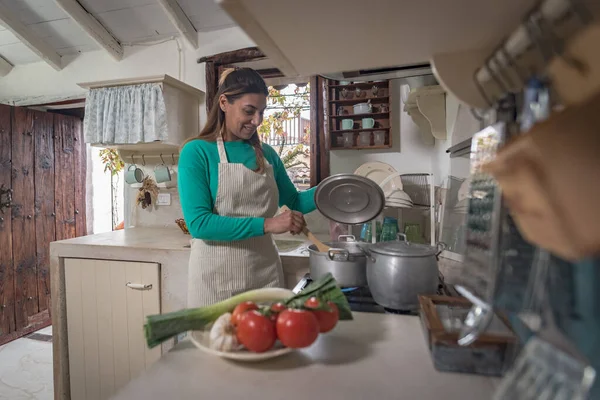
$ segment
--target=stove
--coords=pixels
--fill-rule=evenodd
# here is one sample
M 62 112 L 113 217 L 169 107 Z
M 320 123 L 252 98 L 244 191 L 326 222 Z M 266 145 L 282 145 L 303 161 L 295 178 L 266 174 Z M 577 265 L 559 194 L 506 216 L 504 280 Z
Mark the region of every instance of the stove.
M 368 287 L 355 287 L 353 288 L 342 288 L 350 306 L 351 311 L 385 314 L 411 315 L 418 316 L 418 309 L 412 310 L 395 310 L 386 308 L 376 303 Z M 453 289 L 445 283 L 442 275 L 440 275 L 439 285 L 437 295 L 453 296 Z M 306 274 L 300 281 L 293 290 L 295 294 L 299 292 L 312 282 L 310 274 Z

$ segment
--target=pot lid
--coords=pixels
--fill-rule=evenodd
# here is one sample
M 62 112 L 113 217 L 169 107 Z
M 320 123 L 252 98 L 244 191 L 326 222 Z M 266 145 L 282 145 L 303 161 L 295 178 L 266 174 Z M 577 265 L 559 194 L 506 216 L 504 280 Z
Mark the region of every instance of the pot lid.
M 370 179 L 360 176 L 352 174 L 339 174 L 327 178 L 320 183 L 315 193 L 315 202 L 318 209 L 324 216 L 336 222 L 346 224 L 361 224 L 372 220 L 380 214 L 385 204 L 385 197 L 383 192 L 379 185 Z
M 429 245 L 408 242 L 408 241 L 397 240 L 395 241 L 382 242 L 374 244 L 370 248 L 370 252 L 386 255 L 408 257 L 425 257 L 435 255 L 445 247 L 440 243 L 437 248 Z M 399 238 L 405 235 L 399 234 Z

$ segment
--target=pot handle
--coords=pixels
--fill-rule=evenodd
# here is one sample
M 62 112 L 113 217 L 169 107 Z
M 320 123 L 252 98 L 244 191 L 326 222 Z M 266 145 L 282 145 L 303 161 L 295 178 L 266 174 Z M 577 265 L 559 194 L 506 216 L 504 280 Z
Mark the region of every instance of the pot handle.
M 361 247 L 361 249 L 362 251 L 369 260 L 374 263 L 376 262 L 376 260 L 372 253 L 369 249 Z
M 438 251 L 435 256 L 438 257 L 442 252 L 446 250 L 448 246 L 444 243 L 442 242 L 438 242 L 436 246 Z
M 331 261 L 335 261 L 334 260 L 335 255 L 341 255 L 345 258 L 341 260 L 335 260 L 338 261 L 348 261 L 349 259 L 349 252 L 345 249 L 340 249 L 332 248 L 328 250 L 328 257 Z
M 346 241 L 347 242 L 355 242 L 356 240 L 355 236 L 353 235 L 339 235 L 338 238 L 338 242 Z

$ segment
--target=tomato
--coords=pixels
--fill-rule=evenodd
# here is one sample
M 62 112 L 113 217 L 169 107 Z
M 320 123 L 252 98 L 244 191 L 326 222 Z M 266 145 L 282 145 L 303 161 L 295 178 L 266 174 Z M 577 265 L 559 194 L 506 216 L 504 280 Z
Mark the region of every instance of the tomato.
M 317 339 L 319 332 L 319 323 L 315 315 L 310 311 L 291 309 L 286 309 L 278 315 L 276 326 L 277 336 L 283 345 L 290 348 L 301 348 L 310 346 Z
M 277 313 L 281 312 L 287 308 L 285 304 L 280 302 L 271 305 L 270 311 L 271 309 L 271 312 Z
M 321 303 L 318 298 L 314 297 L 311 297 L 305 301 L 304 306 L 309 309 L 315 309 L 319 307 L 320 307 Z
M 320 333 L 325 333 L 331 331 L 336 325 L 339 319 L 339 311 L 335 303 L 331 302 L 331 301 L 327 303 L 331 310 L 332 311 L 322 310 L 316 310 L 312 311 L 312 312 L 318 320 Z
M 252 310 L 256 310 L 259 308 L 258 307 L 254 302 L 250 301 L 246 301 L 237 305 L 234 310 L 232 314 L 232 318 L 231 320 L 233 325 L 237 325 L 239 322 L 241 316 L 248 311 Z
M 239 319 L 237 327 L 237 337 L 240 343 L 244 345 L 248 350 L 259 353 L 264 352 L 272 348 L 276 340 L 276 333 L 275 324 L 266 317 L 257 311 L 251 310 L 243 314 Z

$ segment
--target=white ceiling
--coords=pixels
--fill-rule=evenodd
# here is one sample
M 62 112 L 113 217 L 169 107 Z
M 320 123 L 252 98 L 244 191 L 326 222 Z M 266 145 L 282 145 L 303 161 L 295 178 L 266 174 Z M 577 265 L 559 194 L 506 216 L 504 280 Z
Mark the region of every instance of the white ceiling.
M 79 0 L 80 4 L 90 13 L 122 44 L 157 40 L 180 35 L 157 0 Z M 61 55 L 74 54 L 101 49 L 53 0 L 0 0 L 2 4 L 11 11 L 38 36 L 44 40 Z M 226 28 L 236 25 L 213 0 L 177 0 L 179 4 L 196 30 L 200 32 Z M 25 64 L 40 61 L 39 57 L 10 32 L 0 25 L 0 56 L 13 65 Z

